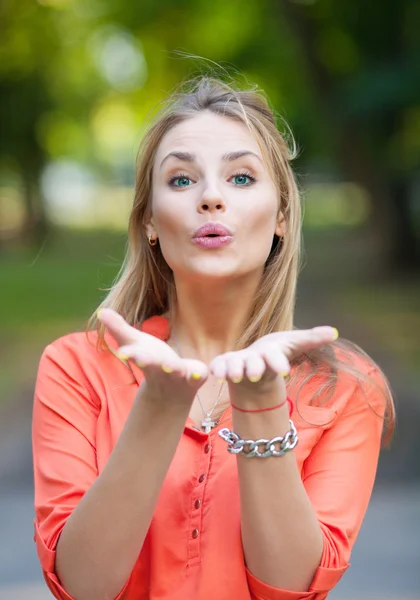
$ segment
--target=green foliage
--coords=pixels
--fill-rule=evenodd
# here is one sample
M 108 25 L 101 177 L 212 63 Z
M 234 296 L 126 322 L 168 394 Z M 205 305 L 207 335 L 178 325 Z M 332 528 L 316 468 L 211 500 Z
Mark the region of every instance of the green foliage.
M 388 0 L 380 7 L 362 2 L 339 3 L 323 0 L 313 3 L 274 3 L 254 0 L 244 3 L 239 1 L 165 0 L 134 3 L 127 1 L 104 0 L 86 3 L 79 0 L 21 0 L 18 11 L 10 0 L 2 3 L 1 17 L 5 34 L 0 43 L 0 109 L 7 114 L 6 144 L 0 147 L 0 154 L 22 155 L 24 146 L 32 139 L 32 152 L 49 157 L 70 156 L 88 162 L 107 160 L 95 144 L 96 130 L 92 123 L 99 108 L 110 102 L 123 103 L 136 114 L 138 128 L 147 111 L 180 81 L 197 67 L 206 69 L 205 63 L 175 56 L 172 51 L 180 50 L 208 59 L 207 68 L 216 60 L 233 72 L 238 69 L 251 79 L 258 79 L 279 111 L 284 114 L 304 141 L 308 160 L 314 152 L 332 160 L 328 117 L 362 122 L 368 128 L 376 148 L 386 154 L 390 138 L 385 139 L 384 122 L 396 112 L 403 114 L 418 103 L 419 42 L 412 22 L 419 13 L 418 4 L 410 0 L 397 3 Z M 132 89 L 119 88 L 107 75 L 103 64 L 117 63 L 122 41 L 122 36 L 144 56 L 147 72 Z M 316 70 L 321 71 L 325 86 L 320 99 L 316 91 Z M 334 114 L 325 114 L 319 101 L 334 105 Z M 405 118 L 399 118 L 399 128 L 405 128 Z M 404 144 L 407 136 L 401 135 L 399 144 Z M 114 34 L 114 47 L 107 45 Z M 410 144 L 410 152 L 419 151 Z
M 308 224 L 323 230 L 330 224 L 354 225 L 369 216 L 384 243 L 391 248 L 383 263 L 405 248 L 398 264 L 418 268 L 419 209 L 414 205 L 412 187 L 420 161 L 420 39 L 418 32 L 420 4 L 414 0 L 385 0 L 380 5 L 359 0 L 348 2 L 288 0 L 280 3 L 267 0 L 158 0 L 21 0 L 0 2 L 0 112 L 3 120 L 0 141 L 0 191 L 7 186 L 5 198 L 20 194 L 24 208 L 30 214 L 28 232 L 41 211 L 36 190 L 45 168 L 55 161 L 74 161 L 105 185 L 132 185 L 135 156 L 143 125 L 149 112 L 186 77 L 199 73 L 227 73 L 264 88 L 274 109 L 290 123 L 302 153 L 296 164 L 297 173 L 311 171 L 326 183 L 340 181 L 341 198 L 318 185 L 308 205 Z M 13 336 L 23 347 L 27 333 L 45 341 L 67 328 L 81 327 L 102 296 L 99 288 L 110 284 L 119 267 L 125 241 L 112 233 L 74 235 L 50 232 L 43 247 L 23 247 L 8 253 L 2 246 L 0 330 L 8 345 Z
M 0 299 L 0 330 L 6 333 L 13 333 L 37 331 L 51 322 L 79 321 L 81 328 L 98 305 L 117 274 L 122 261 L 125 247 L 125 235 L 108 232 L 73 232 L 69 230 L 58 230 L 47 240 L 42 248 L 23 248 L 19 251 L 4 255 L 1 261 L 0 276 L 0 287 L 2 291 Z
M 58 230 L 48 237 L 42 248 L 28 247 L 6 253 L 0 257 L 0 354 L 0 402 L 5 401 L 16 391 L 27 387 L 32 390 L 39 358 L 45 346 L 56 338 L 74 331 L 84 331 L 88 319 L 97 307 L 117 274 L 124 254 L 125 235 L 108 232 L 73 232 L 69 230 Z

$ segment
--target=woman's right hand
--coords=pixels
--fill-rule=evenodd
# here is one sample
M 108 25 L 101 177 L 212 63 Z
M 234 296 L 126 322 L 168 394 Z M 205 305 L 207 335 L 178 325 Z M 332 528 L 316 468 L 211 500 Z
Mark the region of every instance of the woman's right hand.
M 201 361 L 193 359 L 181 358 L 170 346 L 160 339 L 139 330 L 131 326 L 115 311 L 108 308 L 98 310 L 98 318 L 120 345 L 117 354 L 120 358 L 133 361 L 142 369 L 146 381 L 148 393 L 163 403 L 171 399 L 177 401 L 185 399 L 187 403 L 192 403 L 197 391 L 203 384 L 207 378 L 209 373 L 207 365 Z

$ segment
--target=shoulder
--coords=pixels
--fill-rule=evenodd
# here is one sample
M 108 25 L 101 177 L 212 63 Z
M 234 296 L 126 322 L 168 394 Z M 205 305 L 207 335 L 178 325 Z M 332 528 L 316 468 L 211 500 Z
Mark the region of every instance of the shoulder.
M 377 363 L 365 352 L 360 348 L 354 344 L 345 340 L 343 346 L 339 346 L 334 349 L 338 367 L 338 384 L 345 387 L 354 386 L 354 391 L 363 394 L 369 393 L 371 396 L 373 391 L 385 393 L 389 391 L 389 383 L 385 374 Z
M 60 337 L 49 343 L 45 348 L 42 354 L 41 362 L 47 358 L 68 366 L 85 363 L 85 361 L 98 356 L 100 352 L 97 345 L 98 337 L 96 332 L 74 332 Z
M 136 382 L 136 377 L 132 368 L 117 357 L 108 348 L 101 348 L 97 346 L 98 337 L 96 332 L 92 332 L 87 336 L 85 332 L 76 332 L 61 337 L 51 342 L 43 351 L 38 368 L 35 385 L 35 406 L 46 405 L 53 407 L 55 411 L 60 407 L 68 410 L 69 406 L 91 406 L 94 411 L 100 410 L 114 398 L 131 398 L 131 393 L 127 396 L 128 392 Z M 117 341 L 108 338 L 113 350 L 117 347 Z
M 128 368 L 111 352 L 117 348 L 117 344 L 111 336 L 106 336 L 105 341 L 108 347 L 101 347 L 98 343 L 98 335 L 96 331 L 88 332 L 76 332 L 65 335 L 56 339 L 46 346 L 42 354 L 40 361 L 38 375 L 46 372 L 51 376 L 53 372 L 67 375 L 87 384 L 91 385 L 93 381 L 106 380 L 114 375 L 122 377 Z
M 49 343 L 44 350 L 44 354 L 61 356 L 63 360 L 80 362 L 87 359 L 102 360 L 109 356 L 113 356 L 112 349 L 116 349 L 117 345 L 111 336 L 105 335 L 105 341 L 108 347 L 101 347 L 98 343 L 98 335 L 96 331 L 83 332 L 79 331 L 64 335 Z
M 302 404 L 332 409 L 335 413 L 340 413 L 362 403 L 366 406 L 371 405 L 376 410 L 383 411 L 390 399 L 390 392 L 388 380 L 380 368 L 371 357 L 356 345 L 346 340 L 340 340 L 340 342 L 329 345 L 326 353 L 317 353 L 307 362 L 303 365 L 297 378 L 296 388 L 299 392 Z
M 392 395 L 388 379 L 380 367 L 369 355 L 356 345 L 345 340 L 334 349 L 337 358 L 338 372 L 337 383 L 332 400 L 332 405 L 339 416 L 347 422 L 372 433 L 376 435 L 379 431 L 384 435 L 384 439 L 388 439 L 394 429 L 395 413 Z

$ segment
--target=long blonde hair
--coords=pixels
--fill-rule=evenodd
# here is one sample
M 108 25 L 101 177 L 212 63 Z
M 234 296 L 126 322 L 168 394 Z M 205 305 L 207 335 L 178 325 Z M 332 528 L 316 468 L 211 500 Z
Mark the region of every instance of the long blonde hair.
M 263 93 L 256 86 L 242 91 L 236 86 L 214 77 L 200 76 L 181 85 L 164 103 L 143 137 L 138 153 L 134 202 L 129 221 L 127 253 L 119 274 L 100 307 L 109 307 L 120 313 L 129 324 L 137 325 L 149 317 L 167 312 L 171 315 L 176 302 L 176 292 L 173 275 L 161 252 L 159 244 L 151 248 L 146 237 L 144 226 L 150 213 L 152 171 L 157 150 L 162 139 L 171 128 L 205 110 L 245 124 L 258 142 L 267 166 L 279 192 L 279 210 L 285 219 L 286 231 L 283 241 L 275 235 L 247 324 L 234 349 L 244 348 L 263 336 L 273 332 L 293 330 L 297 280 L 300 267 L 301 249 L 301 208 L 300 195 L 290 164 L 296 154 L 296 148 L 289 130 L 287 136 L 280 133 L 275 113 L 270 107 Z M 380 385 L 386 405 L 385 414 L 387 441 L 391 436 L 395 420 L 395 412 L 389 385 L 386 378 L 371 358 L 353 343 L 341 339 L 333 344 L 329 344 L 301 356 L 293 362 L 290 383 L 300 381 L 302 386 L 317 374 L 323 374 L 323 385 L 319 387 L 311 402 L 318 398 L 322 404 L 333 393 L 340 370 L 355 376 L 358 382 L 364 381 L 378 386 L 377 381 L 352 363 L 357 356 L 370 368 L 380 373 Z M 94 313 L 87 326 L 98 330 L 98 343 L 104 345 L 104 329 Z

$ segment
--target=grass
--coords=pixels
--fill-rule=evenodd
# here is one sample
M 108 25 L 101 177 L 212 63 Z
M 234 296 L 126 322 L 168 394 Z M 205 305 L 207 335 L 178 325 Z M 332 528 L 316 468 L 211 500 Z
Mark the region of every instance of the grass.
M 332 228 L 320 234 L 307 229 L 305 233 L 305 244 L 308 263 L 308 271 L 302 274 L 310 286 L 325 290 L 324 296 L 332 306 L 336 308 L 337 321 L 342 320 L 349 338 L 358 343 L 375 357 L 390 359 L 401 367 L 416 382 L 420 383 L 420 338 L 418 334 L 420 330 L 420 274 L 402 275 L 395 274 L 391 276 L 377 259 L 373 240 L 360 229 L 347 230 Z
M 125 250 L 125 236 L 112 232 L 77 232 L 62 230 L 54 233 L 41 248 L 21 248 L 3 253 L 0 258 L 0 387 L 4 399 L 20 388 L 32 385 L 36 372 L 38 361 L 44 347 L 52 340 L 71 331 L 83 330 L 87 320 L 101 301 L 105 293 L 101 289 L 110 285 L 118 272 Z
M 22 388 L 32 388 L 40 355 L 44 347 L 51 341 L 70 332 L 84 329 L 86 322 L 106 293 L 103 289 L 110 285 L 117 274 L 125 251 L 125 235 L 114 232 L 57 230 L 47 239 L 42 248 L 22 248 L 10 249 L 0 254 L 0 396 L 6 399 Z M 378 348 L 384 346 L 415 373 L 419 373 L 420 359 L 420 313 L 419 309 L 420 283 L 418 279 L 404 282 L 390 281 L 379 283 L 369 279 L 365 256 L 369 254 L 352 235 L 346 240 L 339 231 L 328 235 L 307 236 L 308 268 L 305 275 L 310 287 L 315 286 L 337 306 L 341 314 L 352 313 L 363 332 L 364 327 L 370 331 Z
M 28 248 L 0 257 L 0 287 L 2 291 L 0 301 L 0 330 L 15 334 L 23 330 L 38 330 L 42 326 L 56 321 L 85 319 L 95 308 L 105 293 L 100 289 L 110 285 L 117 273 L 124 253 L 125 240 L 123 235 L 105 232 L 74 232 L 64 230 L 56 233 L 53 239 L 46 242 L 41 250 Z
M 398 356 L 398 361 L 403 364 L 407 370 L 418 376 L 420 365 L 420 338 L 418 334 L 420 330 L 420 281 L 413 280 L 404 283 L 393 281 L 378 283 L 367 286 L 355 285 L 337 290 L 333 296 L 335 300 L 344 310 L 352 310 L 357 318 L 367 325 L 377 344 L 386 346 L 389 353 Z

